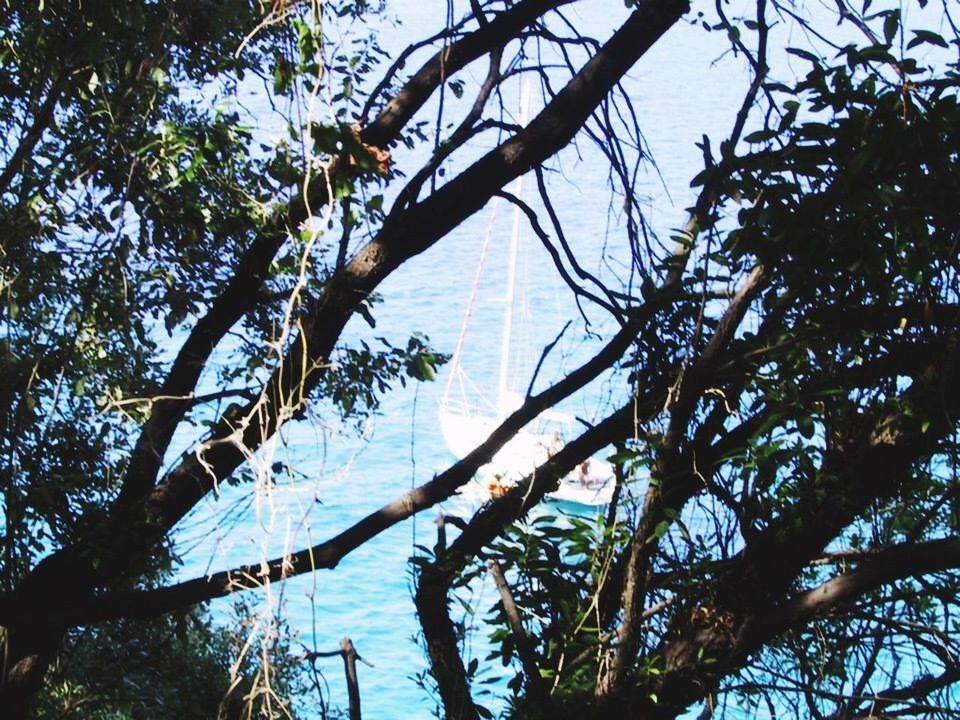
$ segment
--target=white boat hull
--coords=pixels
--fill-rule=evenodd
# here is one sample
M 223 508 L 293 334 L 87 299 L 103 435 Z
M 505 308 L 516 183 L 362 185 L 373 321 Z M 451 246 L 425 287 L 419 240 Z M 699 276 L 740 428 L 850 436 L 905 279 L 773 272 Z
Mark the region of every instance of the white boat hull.
M 479 469 L 477 485 L 483 501 L 502 494 L 531 473 L 561 447 L 557 437 L 520 432 L 503 447 L 490 462 Z M 547 495 L 547 499 L 587 506 L 602 506 L 611 503 L 615 485 L 615 476 L 612 464 L 591 457 L 562 479 L 557 489 Z M 440 425 L 446 446 L 458 457 L 465 457 L 493 432 L 498 424 L 492 419 L 449 412 L 441 412 Z
M 575 472 L 562 479 L 557 490 L 548 494 L 547 498 L 551 500 L 589 506 L 601 506 L 608 505 L 612 500 L 615 487 L 615 478 L 611 472 L 610 476 L 596 483 L 588 484 L 583 484 Z

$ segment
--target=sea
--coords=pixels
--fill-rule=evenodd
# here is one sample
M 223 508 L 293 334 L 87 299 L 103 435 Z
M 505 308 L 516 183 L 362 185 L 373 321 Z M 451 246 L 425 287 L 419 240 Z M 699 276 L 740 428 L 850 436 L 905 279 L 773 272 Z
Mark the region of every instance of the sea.
M 442 367 L 434 383 L 396 382 L 369 419 L 345 421 L 321 407 L 250 461 L 257 471 L 281 461 L 293 469 L 270 482 L 223 488 L 185 521 L 176 539 L 184 561 L 180 576 L 187 579 L 323 542 L 448 466 L 456 459 L 444 444 L 438 424 L 438 412 L 448 376 Z M 464 516 L 473 509 L 467 499 L 455 498 L 381 534 L 346 557 L 336 569 L 299 577 L 244 595 L 271 632 L 269 618 L 279 613 L 285 619 L 291 655 L 336 651 L 342 637 L 350 637 L 362 659 L 358 671 L 363 717 L 392 720 L 434 717 L 438 703 L 423 680 L 426 664 L 412 598 L 411 558 L 435 543 L 438 512 Z M 650 230 L 665 243 L 683 223 L 696 193 L 689 182 L 703 168 L 702 141 L 708 135 L 715 149 L 731 127 L 749 79 L 744 58 L 734 55 L 724 34 L 705 30 L 696 14 L 676 24 L 631 71 L 624 84 L 642 130 L 649 159 L 642 164 L 635 183 Z M 359 317 L 346 329 L 345 344 L 404 346 L 412 333 L 424 334 L 435 349 L 451 355 L 464 332 L 463 364 L 481 389 L 492 390 L 500 363 L 504 312 L 505 256 L 513 210 L 503 202 L 489 205 L 426 252 L 405 264 L 378 288 L 379 302 L 372 310 L 375 328 Z M 568 239 L 584 268 L 609 282 L 631 282 L 623 224 L 622 200 L 610 191 L 608 164 L 589 140 L 581 137 L 548 166 L 549 184 Z M 527 329 L 510 343 L 536 361 L 543 346 L 562 336 L 537 380 L 540 388 L 585 358 L 611 326 L 595 313 L 589 331 L 547 256 L 531 233 L 523 230 L 516 325 Z M 393 21 L 382 24 L 379 41 L 394 58 L 406 42 L 442 29 L 446 3 L 407 1 L 387 3 Z M 602 39 L 614 26 L 610 18 L 626 15 L 625 3 L 587 2 L 564 10 L 574 28 Z M 495 599 L 489 588 L 480 583 L 469 598 L 477 614 L 464 616 L 469 631 L 467 651 L 482 662 L 489 648 L 482 616 Z M 598 418 L 616 395 L 618 378 L 607 376 L 563 409 L 587 420 Z M 323 702 L 345 710 L 348 700 L 340 657 L 316 659 L 314 666 L 323 676 Z M 496 663 L 487 672 L 492 681 L 476 699 L 497 714 L 505 708 L 504 680 L 513 673 Z M 463 327 L 483 244 L 492 238 L 466 331 Z M 223 622 L 233 622 L 233 599 L 212 602 L 212 613 Z M 420 151 L 395 150 L 396 167 L 411 167 Z M 476 66 L 463 74 L 467 95 L 486 70 Z M 528 177 L 520 193 L 533 203 L 535 181 Z M 315 696 L 302 706 L 318 717 Z M 435 118 L 436 106 L 425 108 L 423 118 Z M 531 375 L 518 372 L 523 391 Z M 460 169 L 451 164 L 446 178 Z

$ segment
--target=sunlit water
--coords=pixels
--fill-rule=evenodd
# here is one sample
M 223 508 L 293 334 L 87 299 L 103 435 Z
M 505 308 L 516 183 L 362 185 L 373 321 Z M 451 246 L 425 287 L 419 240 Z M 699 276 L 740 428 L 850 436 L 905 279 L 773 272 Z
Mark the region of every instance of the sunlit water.
M 187 546 L 199 541 L 186 555 L 185 578 L 322 542 L 451 463 L 453 458 L 442 443 L 436 420 L 445 374 L 438 381 L 389 393 L 361 436 L 327 417 L 286 433 L 286 443 L 274 445 L 277 460 L 291 458 L 298 476 L 292 486 L 257 494 L 250 486 L 225 489 L 222 497 L 194 516 L 181 536 Z M 358 667 L 364 716 L 370 718 L 430 718 L 435 702 L 414 680 L 425 668 L 411 596 L 411 558 L 417 544 L 432 546 L 436 540 L 435 512 L 430 511 L 388 531 L 347 557 L 338 568 L 271 587 L 272 599 L 282 596 L 284 614 L 298 635 L 292 650 L 335 651 L 342 636 L 350 636 L 362 657 L 374 666 Z M 684 209 L 695 198 L 688 181 L 702 168 L 702 154 L 695 144 L 707 132 L 718 142 L 730 126 L 747 81 L 739 62 L 731 59 L 709 66 L 724 50 L 724 39 L 681 22 L 632 71 L 628 86 L 649 146 L 663 179 L 650 167 L 640 177 L 648 221 L 663 239 L 686 220 Z M 376 330 L 359 321 L 349 326 L 349 337 L 382 338 L 401 346 L 412 331 L 427 333 L 436 349 L 449 353 L 454 350 L 490 213 L 489 207 L 421 256 L 409 262 L 380 288 L 384 303 L 375 310 Z M 597 153 L 584 142 L 580 160 L 574 151 L 565 151 L 551 180 L 571 243 L 591 271 L 599 271 L 600 248 L 607 247 L 614 258 L 624 258 L 616 204 L 606 186 L 607 173 Z M 531 239 L 526 294 L 533 353 L 555 337 L 576 312 L 549 269 L 549 260 Z M 482 386 L 493 388 L 503 306 L 488 298 L 502 293 L 496 271 L 483 284 L 463 360 Z M 328 701 L 345 709 L 347 697 L 340 660 L 334 657 L 318 662 L 328 684 Z M 423 3 L 400 3 L 397 12 L 408 16 L 417 36 L 435 28 L 443 17 L 423 15 Z M 590 349 L 579 329 L 564 342 L 571 359 L 555 362 L 551 374 L 568 369 Z M 250 506 L 235 525 L 211 530 L 211 516 L 236 502 Z M 603 410 L 604 383 L 568 410 L 589 416 Z M 506 237 L 495 239 L 490 264 L 502 257 Z M 484 637 L 481 632 L 471 641 L 482 662 Z M 227 614 L 230 600 L 215 601 L 214 612 Z M 456 500 L 443 509 L 448 513 L 466 511 Z M 489 594 L 480 600 L 488 607 L 495 599 Z M 586 12 L 578 21 L 591 24 Z

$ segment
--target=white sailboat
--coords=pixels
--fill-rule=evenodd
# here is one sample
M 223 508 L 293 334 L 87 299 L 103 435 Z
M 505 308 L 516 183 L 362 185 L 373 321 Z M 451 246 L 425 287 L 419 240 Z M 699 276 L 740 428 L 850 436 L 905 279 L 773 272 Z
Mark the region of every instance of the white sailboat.
M 510 389 L 511 355 L 514 339 L 514 312 L 518 282 L 517 271 L 521 231 L 521 210 L 514 208 L 506 266 L 503 320 L 500 342 L 499 372 L 495 394 L 478 387 L 465 372 L 462 361 L 465 341 L 477 298 L 496 225 L 496 212 L 501 199 L 495 198 L 480 258 L 460 334 L 451 362 L 439 414 L 440 427 L 446 446 L 458 458 L 464 457 L 486 439 L 501 422 L 522 403 L 523 398 Z M 547 413 L 536 431 L 523 430 L 511 439 L 478 474 L 478 489 L 484 499 L 501 494 L 532 472 L 563 446 L 563 437 L 572 433 L 573 420 L 556 413 Z M 547 496 L 553 500 L 592 506 L 610 504 L 615 486 L 615 476 L 611 464 L 598 458 L 587 458 L 572 472 L 563 478 L 557 490 Z M 521 124 L 525 124 L 529 95 L 527 91 L 521 103 Z M 522 197 L 523 177 L 517 179 L 513 191 L 517 197 Z

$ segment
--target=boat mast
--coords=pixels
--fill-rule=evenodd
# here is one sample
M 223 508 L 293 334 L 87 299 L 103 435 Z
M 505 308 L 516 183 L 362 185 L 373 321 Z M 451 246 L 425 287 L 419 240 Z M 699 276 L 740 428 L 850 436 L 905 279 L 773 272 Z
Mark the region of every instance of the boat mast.
M 514 410 L 510 400 L 508 379 L 513 316 L 521 217 L 521 208 L 515 205 L 514 210 L 508 256 L 504 319 L 501 342 L 500 364 L 497 399 L 497 412 L 501 419 Z M 528 80 L 522 87 L 518 121 L 521 127 L 525 127 L 528 120 L 531 87 Z M 523 187 L 523 174 L 515 180 L 513 192 L 516 197 L 521 198 Z

